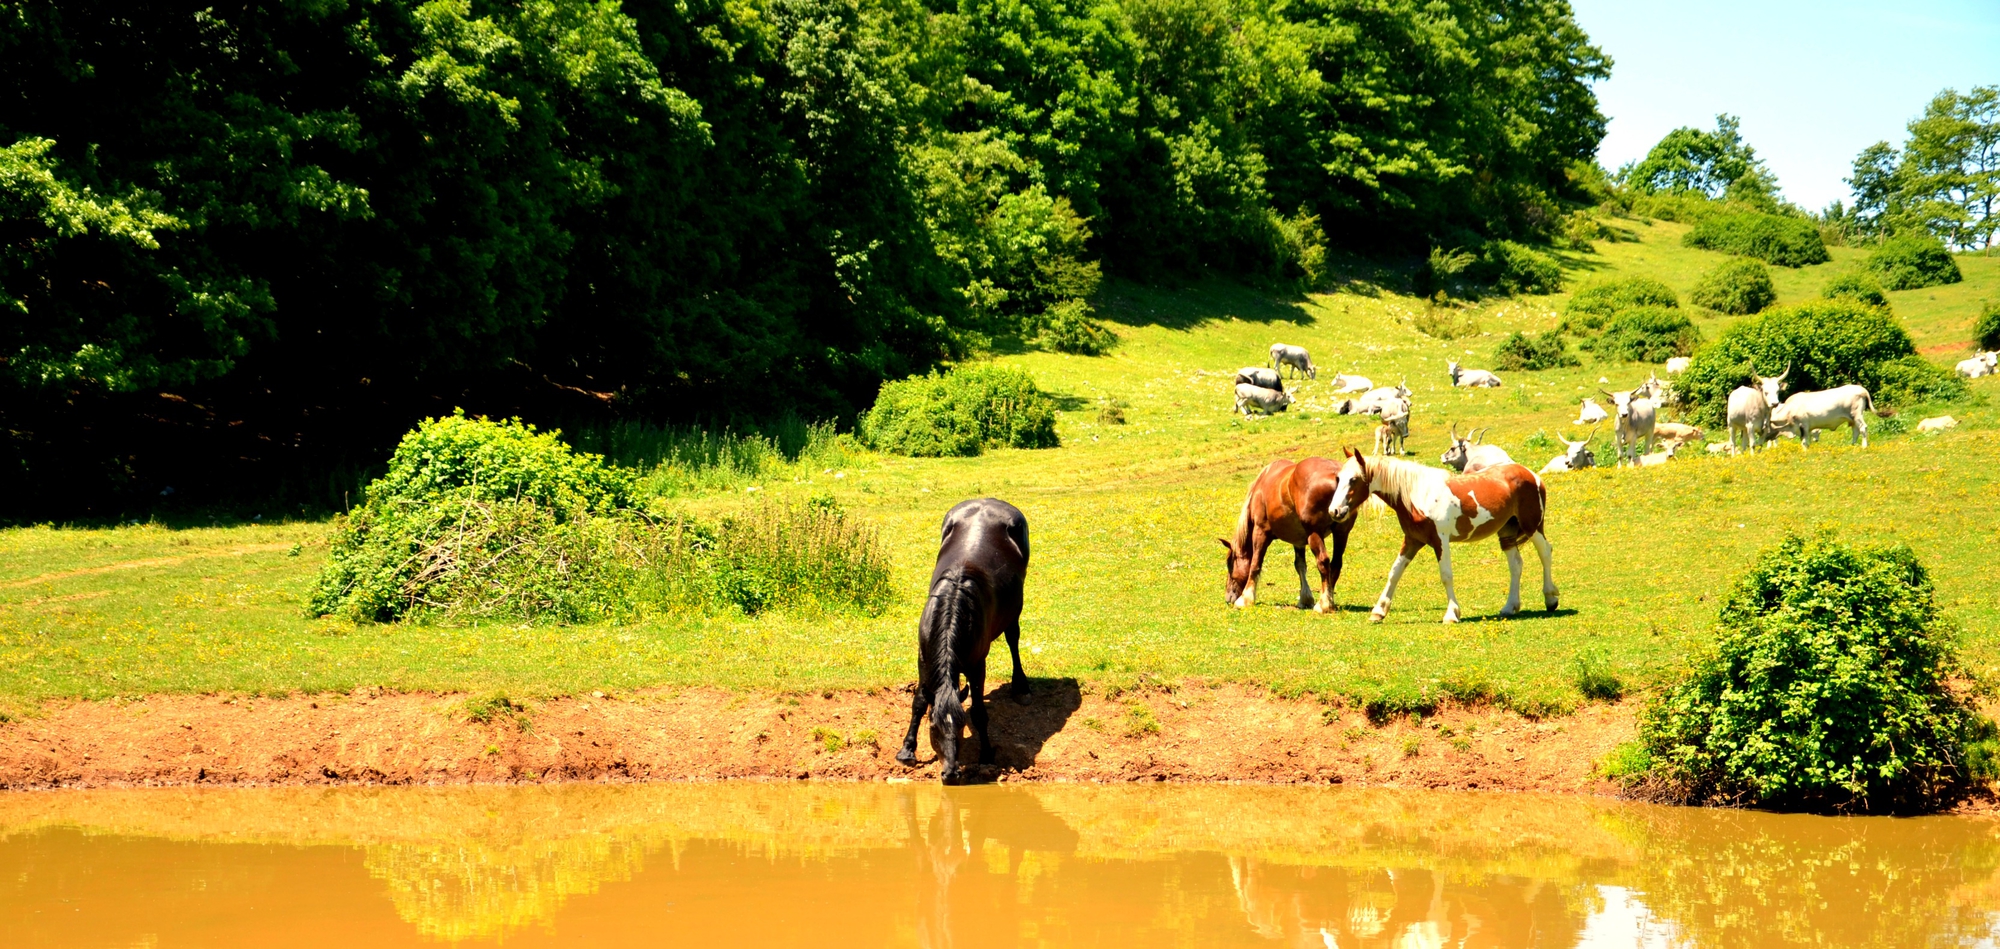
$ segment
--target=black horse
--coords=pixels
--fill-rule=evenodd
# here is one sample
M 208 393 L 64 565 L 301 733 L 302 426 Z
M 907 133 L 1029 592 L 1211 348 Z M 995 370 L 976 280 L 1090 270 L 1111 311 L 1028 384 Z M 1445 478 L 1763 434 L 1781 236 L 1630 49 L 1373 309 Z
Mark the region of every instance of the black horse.
M 958 741 L 966 719 L 957 685 L 960 674 L 966 677 L 971 703 L 970 719 L 981 749 L 980 764 L 993 764 L 996 751 L 988 733 L 988 714 L 984 702 L 986 662 L 992 642 L 1004 633 L 1013 658 L 1012 692 L 1019 701 L 1026 698 L 1030 687 L 1021 663 L 1019 643 L 1024 580 L 1029 557 L 1028 527 L 1024 515 L 1012 505 L 990 497 L 960 502 L 944 518 L 940 550 L 919 628 L 919 683 L 913 699 L 910 727 L 896 760 L 912 767 L 916 762 L 917 731 L 927 709 L 931 711 L 934 743 L 943 764 L 943 782 L 957 785 L 963 778 L 958 763 Z

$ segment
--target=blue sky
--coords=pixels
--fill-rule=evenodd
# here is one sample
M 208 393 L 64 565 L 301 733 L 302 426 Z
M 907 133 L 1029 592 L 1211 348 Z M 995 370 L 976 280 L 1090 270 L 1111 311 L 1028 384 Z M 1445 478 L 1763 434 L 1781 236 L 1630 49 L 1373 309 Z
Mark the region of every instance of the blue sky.
M 1630 0 L 1571 0 L 1577 19 L 1596 44 L 1616 60 L 1611 78 L 1598 86 L 1601 109 L 1612 120 L 1598 157 L 1608 169 L 1639 158 L 1669 130 L 1683 125 L 1709 128 L 1721 111 L 1741 116 L 1743 136 L 1774 171 L 1787 198 L 1813 211 L 1849 194 L 1844 181 L 1856 152 L 1880 139 L 1901 145 L 1905 126 L 1941 88 L 2000 84 L 2000 0 L 1793 2 L 1789 0 L 1688 0 L 1671 4 Z

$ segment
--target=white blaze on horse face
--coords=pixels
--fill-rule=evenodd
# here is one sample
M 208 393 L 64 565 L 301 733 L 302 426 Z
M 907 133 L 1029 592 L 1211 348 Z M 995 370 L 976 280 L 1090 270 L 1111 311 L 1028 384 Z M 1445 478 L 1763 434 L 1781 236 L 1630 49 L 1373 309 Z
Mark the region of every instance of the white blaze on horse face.
M 1329 513 L 1335 520 L 1344 520 L 1351 512 L 1347 500 L 1353 476 L 1353 467 L 1351 462 L 1342 467 L 1337 483 Z

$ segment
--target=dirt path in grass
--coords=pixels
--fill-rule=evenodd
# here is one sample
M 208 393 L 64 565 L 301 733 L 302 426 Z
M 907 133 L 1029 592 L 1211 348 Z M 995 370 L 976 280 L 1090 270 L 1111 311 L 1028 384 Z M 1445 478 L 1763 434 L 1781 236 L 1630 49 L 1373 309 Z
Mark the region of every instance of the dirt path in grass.
M 926 738 L 920 738 L 921 767 L 909 770 L 892 760 L 909 716 L 909 693 L 894 690 L 791 695 L 699 689 L 567 698 L 492 709 L 487 722 L 471 720 L 465 696 L 367 691 L 278 698 L 171 695 L 140 700 L 51 703 L 29 718 L 0 725 L 0 788 L 213 784 L 277 785 L 386 784 L 736 778 L 937 779 L 939 771 Z M 1592 764 L 1634 731 L 1631 705 L 1592 705 L 1569 717 L 1537 722 L 1503 711 L 1454 709 L 1423 720 L 1372 725 L 1358 712 L 1230 684 L 1088 696 L 1067 681 L 1048 683 L 1024 706 L 996 692 L 989 704 L 1000 767 L 985 769 L 989 780 L 1230 781 L 1607 793 L 1612 789 L 1593 775 Z
M 287 542 L 241 546 L 216 550 L 192 552 L 185 554 L 120 562 L 92 567 L 55 572 L 0 583 L 0 589 L 22 588 L 73 577 L 142 568 L 174 565 L 194 559 L 234 556 L 281 551 L 291 549 L 295 544 Z

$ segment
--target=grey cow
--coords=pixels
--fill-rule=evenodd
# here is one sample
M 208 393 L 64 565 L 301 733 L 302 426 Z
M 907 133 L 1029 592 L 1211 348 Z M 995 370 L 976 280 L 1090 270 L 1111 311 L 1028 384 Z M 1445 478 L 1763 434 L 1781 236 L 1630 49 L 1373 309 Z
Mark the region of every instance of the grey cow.
M 1306 348 L 1279 343 L 1273 343 L 1269 350 L 1271 368 L 1280 371 L 1285 367 L 1290 366 L 1299 374 L 1308 379 L 1316 379 L 1316 367 L 1313 363 Z

